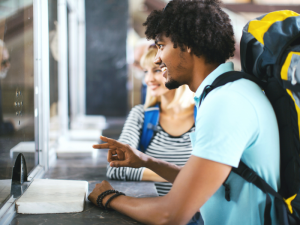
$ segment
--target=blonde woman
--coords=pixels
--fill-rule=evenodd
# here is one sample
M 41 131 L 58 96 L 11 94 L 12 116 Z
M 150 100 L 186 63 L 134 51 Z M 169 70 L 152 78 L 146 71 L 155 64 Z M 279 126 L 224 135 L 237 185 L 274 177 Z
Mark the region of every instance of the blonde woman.
M 141 59 L 141 64 L 145 73 L 145 81 L 147 85 L 147 92 L 145 104 L 136 106 L 131 110 L 123 128 L 119 141 L 130 145 L 135 148 L 139 148 L 139 144 L 144 120 L 144 111 L 159 103 L 160 112 L 158 125 L 150 143 L 144 153 L 181 166 L 183 166 L 190 156 L 192 149 L 190 141 L 189 133 L 194 132 L 194 105 L 193 94 L 185 84 L 178 89 L 170 90 L 165 87 L 165 79 L 162 75 L 161 69 L 156 65 L 153 62 L 157 52 L 157 48 L 150 48 Z M 154 181 L 159 195 L 166 195 L 172 187 L 171 183 L 168 183 L 162 178 L 147 168 L 127 168 L 129 167 L 113 168 L 108 166 L 107 171 L 107 177 L 115 180 L 138 181 Z

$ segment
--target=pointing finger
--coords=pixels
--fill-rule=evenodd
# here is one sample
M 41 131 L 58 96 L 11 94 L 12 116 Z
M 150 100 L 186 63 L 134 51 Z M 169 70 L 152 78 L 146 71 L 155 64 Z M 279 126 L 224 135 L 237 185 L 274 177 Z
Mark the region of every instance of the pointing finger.
M 111 148 L 112 146 L 112 145 L 116 147 L 125 147 L 125 146 L 124 144 L 113 139 L 108 138 L 103 136 L 100 136 L 100 139 L 103 141 L 108 143 Z
M 103 143 L 105 144 L 97 144 L 93 145 L 93 148 L 98 149 L 109 149 L 109 144 L 107 143 Z

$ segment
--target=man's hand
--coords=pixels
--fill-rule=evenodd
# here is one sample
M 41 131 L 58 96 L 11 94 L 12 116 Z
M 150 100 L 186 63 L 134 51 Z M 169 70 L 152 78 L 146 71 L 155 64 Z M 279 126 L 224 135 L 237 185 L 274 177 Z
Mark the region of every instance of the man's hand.
M 145 166 L 145 164 L 147 160 L 147 156 L 138 150 L 131 147 L 128 144 L 124 144 L 113 139 L 107 138 L 101 135 L 100 139 L 105 142 L 107 142 L 108 143 L 93 145 L 93 148 L 98 149 L 109 149 L 107 157 L 108 162 L 109 162 L 111 167 L 130 167 L 137 168 Z
M 172 183 L 175 179 L 181 168 L 181 167 L 171 163 L 158 159 L 154 158 L 143 153 L 138 150 L 133 148 L 127 144 L 124 144 L 115 140 L 106 137 L 100 136 L 101 140 L 108 143 L 93 145 L 93 148 L 100 149 L 109 149 L 107 159 L 111 167 L 131 167 L 136 168 L 145 167 L 151 170 L 158 175 L 168 181 Z
M 99 195 L 105 191 L 110 190 L 114 190 L 110 183 L 105 180 L 100 183 L 96 184 L 96 185 L 92 192 L 89 194 L 88 199 L 93 203 L 96 205 L 97 205 L 97 199 Z M 114 193 L 108 195 L 103 199 L 102 203 L 104 206 L 107 200 L 108 200 L 110 196 L 114 195 Z

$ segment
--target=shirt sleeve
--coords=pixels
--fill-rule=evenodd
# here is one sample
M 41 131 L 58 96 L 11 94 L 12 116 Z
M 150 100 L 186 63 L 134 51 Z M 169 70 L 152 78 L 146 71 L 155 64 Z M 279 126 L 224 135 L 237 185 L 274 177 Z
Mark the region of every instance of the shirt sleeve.
M 107 166 L 107 172 L 106 174 L 107 178 L 114 180 L 129 181 L 141 181 L 144 169 L 145 169 L 144 167 L 140 168 L 122 167 L 117 168 L 115 167 L 110 167 L 109 163 Z
M 118 141 L 119 141 L 125 144 L 129 144 L 132 147 L 137 149 L 139 144 L 140 138 L 141 133 L 144 120 L 144 112 L 143 105 L 139 105 L 132 108 L 132 109 L 129 114 L 124 125 L 120 136 Z M 145 168 L 141 168 L 121 167 L 118 168 L 114 167 L 110 167 L 108 163 L 106 174 L 107 178 L 115 180 L 130 181 L 140 181 L 142 178 L 143 172 Z
M 257 137 L 259 132 L 259 121 L 254 106 L 243 96 L 239 93 L 234 91 L 227 90 L 225 91 L 212 93 L 207 96 L 200 107 L 196 121 L 196 129 L 195 133 L 191 134 L 191 139 L 193 147 L 192 155 L 236 167 L 238 167 L 239 162 L 244 151 L 246 149 L 253 144 Z

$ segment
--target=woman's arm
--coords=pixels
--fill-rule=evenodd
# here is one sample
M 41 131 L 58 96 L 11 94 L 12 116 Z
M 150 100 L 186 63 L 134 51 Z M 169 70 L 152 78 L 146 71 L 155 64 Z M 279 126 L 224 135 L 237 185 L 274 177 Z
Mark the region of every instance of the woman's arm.
M 154 172 L 151 170 L 147 168 L 146 167 L 143 171 L 142 177 L 142 181 L 147 181 L 162 182 L 166 182 L 168 181 L 158 175 Z
M 108 164 L 107 166 L 106 177 L 113 180 L 130 181 L 141 181 L 142 179 L 145 168 L 137 168 L 125 167 L 121 167 L 115 168 L 117 167 L 112 167 Z

